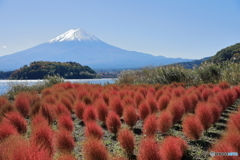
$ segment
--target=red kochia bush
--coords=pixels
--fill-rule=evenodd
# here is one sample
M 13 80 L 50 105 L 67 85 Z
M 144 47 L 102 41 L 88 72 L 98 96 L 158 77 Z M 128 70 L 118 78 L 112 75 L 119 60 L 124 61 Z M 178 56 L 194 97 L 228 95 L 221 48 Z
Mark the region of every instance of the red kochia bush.
M 166 111 L 165 111 L 161 112 L 161 113 L 158 119 L 158 127 L 160 132 L 163 133 L 167 132 L 172 126 L 173 124 L 173 118 L 170 112 Z
M 2 97 L 0 97 L 0 107 L 4 104 L 8 103 L 10 102 L 6 99 L 8 98 Z
M 66 107 L 69 111 L 71 113 L 73 109 L 73 105 L 71 101 L 69 101 L 71 100 L 65 97 L 62 97 L 61 100 L 62 104 L 66 106 Z
M 167 110 L 169 110 L 173 117 L 173 123 L 176 123 L 180 121 L 183 116 L 185 112 L 185 109 L 181 100 L 182 99 L 176 99 L 170 102 L 168 107 Z
M 37 146 L 38 150 L 48 151 L 47 152 L 50 157 L 52 157 L 54 152 L 53 137 L 53 132 L 49 125 L 41 125 L 36 127 L 35 127 L 31 134 L 30 141 L 33 145 Z
M 157 101 L 163 94 L 165 92 L 161 89 L 157 90 L 157 92 L 155 93 L 155 97 Z
M 221 112 L 221 108 L 220 110 L 221 106 L 216 102 L 209 102 L 207 103 L 212 114 L 213 119 L 213 123 L 217 122 L 220 118 Z
M 128 155 L 132 155 L 134 150 L 134 137 L 133 133 L 130 130 L 126 129 L 122 129 L 124 130 L 120 130 L 118 136 L 118 140 L 120 143 L 120 144 L 124 150 L 125 150 Z
M 121 99 L 117 97 L 116 97 L 112 99 L 110 99 L 110 109 L 116 113 L 119 117 L 121 117 L 123 113 L 123 106 L 121 102 Z
M 117 134 L 117 133 L 121 126 L 121 122 L 119 116 L 114 112 L 109 112 L 108 116 L 106 120 L 106 125 L 109 131 L 115 134 Z
M 193 109 L 194 111 L 193 106 L 191 99 L 192 98 L 188 96 L 190 95 L 185 95 L 181 97 L 181 99 L 183 103 L 185 110 L 185 112 L 188 112 L 193 113 Z
M 161 160 L 159 153 L 159 146 L 156 141 L 152 138 L 146 138 L 142 140 L 141 140 L 138 152 L 137 159 L 140 160 Z
M 233 132 L 240 133 L 240 112 L 236 113 L 231 115 L 229 120 L 227 124 L 228 130 L 229 131 Z
M 102 128 L 94 121 L 89 121 L 91 122 L 87 122 L 85 129 L 84 134 L 86 137 L 90 137 L 98 139 L 102 139 L 104 134 Z
M 40 126 L 48 126 L 48 122 L 42 115 L 38 114 L 39 115 L 34 115 L 36 116 L 32 117 L 31 121 L 31 125 L 32 133 L 34 129 Z
M 226 89 L 230 88 L 230 84 L 228 82 L 224 81 L 221 82 L 217 85 L 222 89 L 224 89 L 222 90 Z
M 148 97 L 147 95 L 147 101 L 149 105 L 151 112 L 152 113 L 154 113 L 158 111 L 158 109 L 155 98 L 153 95 L 149 95 Z
M 61 115 L 58 119 L 58 128 L 61 129 L 65 129 L 71 132 L 74 130 L 74 125 L 72 119 L 69 115 Z
M 138 119 L 138 116 L 134 107 L 132 106 L 127 106 L 124 110 L 124 115 L 123 113 L 124 121 L 124 122 L 130 126 L 132 128 L 136 123 Z
M 224 141 L 219 141 L 218 143 L 214 145 L 211 149 L 211 151 L 216 152 L 237 152 L 237 150 L 235 150 L 233 146 L 229 143 Z M 240 159 L 234 156 L 215 156 L 211 159 L 216 160 L 238 160 Z
M 136 108 L 138 108 L 140 104 L 144 99 L 144 97 L 141 93 L 137 92 L 134 97 L 134 104 Z
M 206 130 L 212 125 L 214 121 L 212 113 L 208 105 L 206 104 L 208 103 L 198 103 L 197 107 L 195 111 L 196 115 L 199 119 L 204 128 L 204 130 Z
M 30 107 L 30 100 L 26 97 L 29 97 L 24 95 L 26 94 L 20 94 L 16 96 L 15 101 L 15 106 L 19 112 L 24 116 L 22 117 L 27 117 L 29 115 Z
M 92 106 L 87 106 L 85 110 L 84 109 L 83 117 L 83 121 L 86 123 L 90 121 L 96 121 L 97 119 L 97 114 L 96 109 Z
M 32 117 L 39 113 L 39 112 L 41 108 L 41 102 L 39 101 L 35 103 L 34 103 L 31 108 L 30 111 L 30 117 Z
M 240 137 L 238 133 L 231 132 L 227 132 L 226 136 L 225 134 L 222 140 L 223 141 L 226 143 L 229 143 L 234 149 L 235 150 L 239 153 L 240 153 Z
M 71 150 L 72 152 L 75 146 L 75 142 L 71 134 L 71 132 L 65 130 L 61 130 L 57 133 L 56 138 L 56 146 L 59 151 L 63 153 L 71 153 Z
M 232 89 L 228 89 L 226 90 L 225 91 L 225 98 L 226 96 L 225 100 L 227 100 L 228 107 L 229 106 L 230 106 L 237 100 L 238 96 L 237 92 L 235 91 L 237 90 Z
M 204 101 L 207 101 L 210 96 L 213 96 L 213 90 L 208 88 L 207 88 L 203 90 L 202 93 L 202 97 Z
M 49 95 L 45 96 L 42 100 L 44 102 L 50 104 L 54 104 L 58 101 L 57 100 L 53 95 Z
M 106 104 L 103 100 L 100 100 L 95 103 L 96 105 L 96 107 L 98 115 L 98 119 L 104 123 L 106 123 L 106 118 L 108 114 L 108 108 Z
M 166 160 L 181 160 L 184 153 L 187 149 L 187 144 L 183 139 L 176 137 L 168 136 L 170 137 L 165 138 L 162 142 L 160 146 L 161 146 L 160 153 L 161 159 Z
M 57 116 L 63 115 L 66 115 L 71 116 L 71 113 L 69 111 L 63 104 L 59 103 L 57 105 L 56 103 L 55 110 Z
M 124 107 L 125 106 L 134 104 L 134 102 L 133 98 L 129 96 L 126 96 L 122 99 L 123 103 Z
M 89 139 L 84 143 L 83 148 L 83 155 L 86 160 L 108 160 L 110 159 L 108 153 L 108 152 L 104 144 L 100 141 L 96 139 Z
M 144 133 L 149 137 L 154 137 L 157 131 L 158 126 L 157 121 L 157 119 L 155 115 L 153 114 L 151 115 L 149 115 L 145 120 L 143 126 Z
M 15 107 L 16 106 L 14 106 L 9 102 L 5 103 L 4 104 L 0 106 L 0 122 L 1 120 L 6 113 L 11 112 L 17 111 Z
M 163 95 L 158 99 L 157 103 L 158 109 L 161 111 L 167 108 L 168 104 L 169 104 L 170 98 L 168 95 Z
M 44 160 L 50 160 L 51 158 L 46 153 L 46 152 L 36 149 L 36 147 L 29 144 L 28 141 L 24 140 L 21 136 L 16 135 L 14 136 L 10 136 L 7 141 L 3 141 L 0 145 L 0 159 L 3 160 Z
M 16 112 L 10 112 L 5 115 L 5 118 L 2 119 L 2 121 L 10 124 L 14 126 L 20 134 L 25 134 L 27 131 L 27 123 L 23 117 L 22 117 L 20 113 Z
M 10 135 L 14 135 L 18 134 L 18 132 L 16 128 L 12 125 L 7 123 L 2 122 L 0 125 L 0 141 L 1 141 L 6 138 L 10 136 Z
M 149 115 L 151 111 L 149 106 L 145 101 L 143 102 L 139 105 L 139 116 L 141 120 L 145 120 L 145 118 Z
M 43 116 L 43 117 L 47 119 L 49 124 L 52 124 L 54 120 L 55 116 L 54 109 L 53 111 L 53 106 L 49 105 L 50 104 L 43 103 L 41 106 L 41 112 Z
M 76 116 L 81 120 L 83 120 L 83 114 L 86 107 L 85 103 L 84 103 L 81 101 L 78 102 L 74 105 L 75 111 Z
M 200 138 L 201 134 L 202 133 L 204 129 L 200 121 L 197 116 L 190 115 L 185 117 L 183 122 L 182 123 L 183 129 L 183 133 L 188 137 L 193 140 L 196 140 Z

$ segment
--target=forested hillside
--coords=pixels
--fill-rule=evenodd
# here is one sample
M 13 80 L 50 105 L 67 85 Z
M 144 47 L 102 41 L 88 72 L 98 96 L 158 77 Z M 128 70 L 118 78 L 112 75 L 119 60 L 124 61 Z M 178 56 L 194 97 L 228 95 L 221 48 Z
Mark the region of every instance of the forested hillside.
M 81 64 L 74 62 L 63 62 L 65 63 L 59 62 L 40 61 L 36 61 L 31 63 L 29 64 L 31 65 L 25 65 L 19 69 L 15 71 L 10 75 L 10 79 L 41 79 L 45 77 L 43 76 L 50 75 L 57 75 L 57 74 L 67 79 L 87 79 L 96 78 L 96 72 L 89 67 L 87 66 L 82 66 Z
M 211 59 L 207 60 L 211 62 L 217 63 L 228 60 L 231 61 L 235 62 L 239 62 L 240 60 L 240 43 L 236 43 L 236 44 L 225 48 L 217 52 L 216 55 L 214 55 Z

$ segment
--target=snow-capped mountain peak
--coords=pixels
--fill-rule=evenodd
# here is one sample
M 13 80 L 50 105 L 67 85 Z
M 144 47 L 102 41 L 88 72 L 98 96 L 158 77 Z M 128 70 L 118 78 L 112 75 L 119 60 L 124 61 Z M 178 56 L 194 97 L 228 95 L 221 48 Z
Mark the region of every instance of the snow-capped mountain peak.
M 81 29 L 72 29 L 60 35 L 55 38 L 50 40 L 50 41 L 47 42 L 51 43 L 57 42 L 68 41 L 101 41 L 98 38 L 93 35 L 92 35 Z

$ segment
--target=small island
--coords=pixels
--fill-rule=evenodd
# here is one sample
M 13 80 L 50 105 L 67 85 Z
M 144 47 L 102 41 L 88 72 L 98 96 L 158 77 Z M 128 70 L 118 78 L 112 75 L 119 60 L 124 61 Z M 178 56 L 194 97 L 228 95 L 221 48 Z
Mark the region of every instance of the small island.
M 31 65 L 25 65 L 19 69 L 15 70 L 10 76 L 9 79 L 17 79 L 15 80 L 22 79 L 42 79 L 46 76 L 48 75 L 52 76 L 54 75 L 58 75 L 66 79 L 90 79 L 97 78 L 97 73 L 92 69 L 88 66 L 82 66 L 81 64 L 74 62 L 59 62 L 41 61 L 35 61 L 31 63 L 29 64 Z

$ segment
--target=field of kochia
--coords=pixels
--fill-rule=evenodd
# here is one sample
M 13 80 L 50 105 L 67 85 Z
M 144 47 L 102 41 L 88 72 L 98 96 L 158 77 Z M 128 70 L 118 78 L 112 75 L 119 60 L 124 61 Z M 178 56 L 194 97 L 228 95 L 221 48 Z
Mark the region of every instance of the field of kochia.
M 4 97 L 0 97 L 0 160 L 75 160 L 79 159 L 88 160 L 162 160 L 200 159 L 231 160 L 240 159 L 236 156 L 218 156 L 210 157 L 209 152 L 236 152 L 240 155 L 240 112 L 238 98 L 240 98 L 240 86 L 231 86 L 226 82 L 222 82 L 218 84 L 204 84 L 196 86 L 187 87 L 182 83 L 174 83 L 167 85 L 162 85 L 158 84 L 152 85 L 143 84 L 139 85 L 123 84 L 125 85 L 112 84 L 106 85 L 80 84 L 67 82 L 57 84 L 49 88 L 44 89 L 41 93 L 33 92 L 21 92 L 16 95 L 14 101 L 10 101 Z

